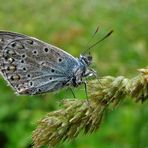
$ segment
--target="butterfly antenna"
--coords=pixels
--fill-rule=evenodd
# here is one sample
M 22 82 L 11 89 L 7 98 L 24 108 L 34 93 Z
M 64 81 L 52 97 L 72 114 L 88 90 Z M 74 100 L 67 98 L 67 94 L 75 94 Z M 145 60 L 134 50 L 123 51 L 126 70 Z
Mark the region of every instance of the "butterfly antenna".
M 86 50 L 88 46 L 94 38 L 97 33 L 98 33 L 100 29 L 99 30 L 99 26 L 98 26 L 95 31 L 92 35 L 91 37 L 85 46 L 84 51 L 83 49 L 82 53 L 85 52 L 85 48 Z
M 93 44 L 89 47 L 84 50 L 83 55 L 87 52 L 92 48 L 97 45 L 97 44 L 101 42 L 110 36 L 113 32 L 113 30 L 110 31 L 102 38 L 98 41 Z

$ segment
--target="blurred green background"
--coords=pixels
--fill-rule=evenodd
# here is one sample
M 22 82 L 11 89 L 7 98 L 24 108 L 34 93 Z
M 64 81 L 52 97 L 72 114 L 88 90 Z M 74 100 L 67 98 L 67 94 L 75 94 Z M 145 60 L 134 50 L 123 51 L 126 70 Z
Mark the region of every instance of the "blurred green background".
M 91 50 L 94 60 L 94 66 L 100 76 L 111 75 L 113 76 L 124 75 L 130 78 L 138 74 L 136 69 L 144 67 L 148 65 L 148 47 L 147 49 L 148 30 L 147 26 L 148 22 L 148 0 L 74 0 L 28 0 L 24 1 L 18 0 L 9 1 L 5 0 L 0 0 L 0 30 L 7 30 L 26 34 L 30 36 L 33 36 L 63 49 L 73 55 L 78 56 L 87 43 L 92 34 L 98 25 L 100 27 L 100 31 L 94 41 L 101 37 L 110 30 L 114 28 L 114 33 L 107 39 Z M 1 76 L 0 79 L 0 148 L 30 148 L 32 143 L 31 136 L 32 132 L 35 127 L 35 123 L 44 116 L 48 112 L 59 108 L 58 101 L 63 98 L 72 98 L 71 93 L 63 90 L 58 93 L 49 93 L 39 96 L 17 96 L 7 84 Z M 100 128 L 97 132 L 87 136 L 81 135 L 75 140 L 57 146 L 57 148 L 110 148 L 148 148 L 148 111 L 147 102 L 144 104 L 137 104 L 129 98 L 128 98 L 114 110 L 107 112 Z M 83 88 L 77 88 L 76 95 L 80 98 L 84 98 L 85 94 Z

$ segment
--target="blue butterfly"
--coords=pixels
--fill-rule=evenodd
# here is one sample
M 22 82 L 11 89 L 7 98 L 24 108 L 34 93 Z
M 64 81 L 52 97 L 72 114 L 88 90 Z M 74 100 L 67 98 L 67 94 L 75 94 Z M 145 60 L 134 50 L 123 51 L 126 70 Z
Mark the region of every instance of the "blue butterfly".
M 30 95 L 41 94 L 47 92 L 53 92 L 58 90 L 67 86 L 71 86 L 76 87 L 85 82 L 84 78 L 95 75 L 95 71 L 90 68 L 92 61 L 92 55 L 84 53 L 103 40 L 113 32 L 111 31 L 103 38 L 91 46 L 82 54 L 81 54 L 79 58 L 74 57 L 68 53 L 57 47 L 34 38 L 24 35 L 17 33 L 4 31 L 0 31 L 0 67 L 1 73 L 5 79 L 15 91 L 19 94 L 25 94 Z

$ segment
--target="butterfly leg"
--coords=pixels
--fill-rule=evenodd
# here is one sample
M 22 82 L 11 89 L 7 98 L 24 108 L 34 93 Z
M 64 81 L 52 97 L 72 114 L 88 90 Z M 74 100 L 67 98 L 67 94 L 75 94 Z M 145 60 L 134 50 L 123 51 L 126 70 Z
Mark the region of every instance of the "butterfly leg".
M 88 100 L 88 95 L 87 86 L 87 82 L 86 81 L 82 82 L 84 83 L 85 92 L 87 100 Z
M 101 83 L 100 79 L 97 73 L 95 71 L 94 77 L 95 75 L 95 77 L 98 81 L 101 87 L 103 87 Z
M 87 86 L 87 81 L 86 80 L 82 83 L 84 83 L 85 90 L 87 102 L 86 102 L 90 108 L 90 102 L 88 97 Z
M 70 92 L 71 91 L 74 98 L 76 98 L 76 97 L 72 88 L 70 88 Z
M 97 72 L 92 69 L 90 69 L 92 75 L 97 79 L 100 84 L 101 88 L 102 86 L 102 85 L 100 81 L 100 79 Z

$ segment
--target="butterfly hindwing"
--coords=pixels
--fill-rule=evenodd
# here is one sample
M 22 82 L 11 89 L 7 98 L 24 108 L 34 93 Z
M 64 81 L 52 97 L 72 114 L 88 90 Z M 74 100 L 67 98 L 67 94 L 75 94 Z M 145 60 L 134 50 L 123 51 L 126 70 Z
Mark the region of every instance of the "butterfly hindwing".
M 77 63 L 77 61 L 74 57 L 55 46 L 45 43 L 37 39 L 28 36 L 10 32 L 1 31 L 0 34 L 0 62 L 1 72 L 4 77 L 15 90 L 20 94 L 29 94 L 31 95 L 45 92 L 58 90 L 58 89 L 63 87 L 69 79 L 69 77 L 72 73 L 72 71 L 74 67 Z

